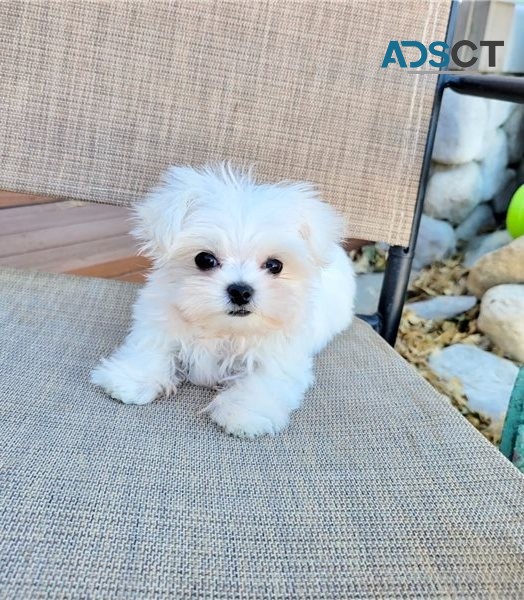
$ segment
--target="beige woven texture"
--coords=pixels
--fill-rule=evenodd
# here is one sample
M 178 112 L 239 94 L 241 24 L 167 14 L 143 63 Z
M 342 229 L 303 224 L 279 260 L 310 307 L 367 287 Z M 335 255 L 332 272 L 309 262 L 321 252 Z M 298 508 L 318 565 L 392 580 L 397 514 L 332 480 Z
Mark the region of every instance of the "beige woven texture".
M 349 235 L 407 245 L 436 78 L 379 68 L 390 39 L 416 39 L 425 42 L 444 39 L 450 3 L 444 0 L 248 1 L 75 1 L 1 0 L 0 5 L 0 64 L 1 74 L 0 147 L 0 188 L 30 191 L 119 204 L 131 203 L 158 181 L 161 171 L 169 164 L 186 163 L 195 165 L 226 158 L 241 165 L 253 163 L 262 180 L 301 179 L 314 181 L 327 199 L 348 215 Z
M 89 371 L 121 341 L 130 323 L 130 309 L 137 287 L 119 282 L 7 271 L 0 274 L 1 379 L 0 590 L 1 598 L 166 598 L 267 599 L 432 598 L 524 598 L 524 477 L 364 323 L 357 320 L 349 332 L 337 337 L 316 362 L 317 381 L 286 431 L 276 436 L 243 441 L 227 436 L 198 411 L 213 397 L 211 391 L 184 384 L 176 395 L 145 406 L 126 406 L 112 400 L 88 382 Z

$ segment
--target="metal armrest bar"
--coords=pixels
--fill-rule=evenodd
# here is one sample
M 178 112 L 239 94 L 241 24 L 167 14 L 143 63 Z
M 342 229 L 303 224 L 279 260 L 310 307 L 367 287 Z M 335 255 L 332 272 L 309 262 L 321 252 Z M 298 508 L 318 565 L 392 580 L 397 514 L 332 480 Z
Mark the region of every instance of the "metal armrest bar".
M 486 75 L 443 75 L 443 85 L 459 93 L 487 98 L 520 103 L 524 103 L 524 77 L 510 76 Z

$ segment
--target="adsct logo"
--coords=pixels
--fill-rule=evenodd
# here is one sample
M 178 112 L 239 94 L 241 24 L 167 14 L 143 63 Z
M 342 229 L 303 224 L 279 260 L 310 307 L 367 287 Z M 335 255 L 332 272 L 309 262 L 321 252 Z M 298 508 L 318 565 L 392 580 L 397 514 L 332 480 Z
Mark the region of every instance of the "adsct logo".
M 403 69 L 417 69 L 427 64 L 434 69 L 435 74 L 439 73 L 438 69 L 444 69 L 449 66 L 451 60 L 459 67 L 468 69 L 476 64 L 479 57 L 477 53 L 479 49 L 476 44 L 469 40 L 459 40 L 451 47 L 443 41 L 434 41 L 427 46 L 418 40 L 390 40 L 380 67 L 387 68 L 394 64 Z M 479 46 L 488 48 L 488 64 L 490 68 L 496 66 L 496 48 L 504 46 L 504 41 L 480 41 Z M 406 61 L 405 50 L 407 56 L 413 60 Z M 420 72 L 434 72 L 429 70 Z

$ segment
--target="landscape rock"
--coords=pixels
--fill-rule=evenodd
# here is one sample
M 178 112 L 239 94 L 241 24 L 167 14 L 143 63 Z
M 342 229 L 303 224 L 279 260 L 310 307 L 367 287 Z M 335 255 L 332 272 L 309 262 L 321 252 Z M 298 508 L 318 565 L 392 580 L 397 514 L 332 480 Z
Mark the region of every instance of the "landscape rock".
M 446 164 L 463 164 L 481 156 L 484 149 L 484 135 L 488 122 L 488 103 L 486 99 L 459 94 L 448 89 L 444 93 L 437 128 L 433 152 L 433 160 Z
M 466 282 L 469 292 L 480 298 L 488 289 L 501 284 L 514 283 L 524 283 L 524 236 L 523 236 L 502 247 L 481 257 L 471 268 Z
M 511 169 L 506 169 L 504 173 L 504 180 L 501 188 L 497 194 L 493 197 L 492 205 L 494 213 L 498 215 L 505 215 L 512 197 L 517 188 L 517 174 L 515 170 Z
M 524 285 L 514 284 L 507 284 L 493 287 L 486 292 L 482 298 L 478 324 L 479 328 L 500 348 L 511 358 L 524 363 Z
M 426 215 L 422 215 L 413 264 L 413 268 L 418 270 L 435 261 L 440 260 L 450 255 L 456 249 L 456 240 L 453 228 L 449 223 L 432 218 Z
M 506 179 L 505 173 L 508 162 L 508 144 L 505 132 L 501 129 L 496 130 L 488 133 L 485 143 L 487 148 L 484 154 L 484 158 L 480 164 L 481 177 L 480 198 L 483 202 L 491 199 L 500 191 L 504 184 Z
M 492 99 L 488 99 L 488 128 L 495 129 L 499 127 L 505 123 L 511 115 L 515 108 L 515 104 L 516 103 Z
M 359 314 L 372 314 L 377 311 L 380 294 L 384 277 L 384 272 L 371 272 L 357 275 L 355 305 L 355 312 Z M 409 279 L 410 283 L 418 276 L 418 272 L 412 268 Z
M 475 237 L 479 230 L 495 226 L 495 221 L 492 209 L 488 204 L 482 203 L 475 207 L 464 220 L 455 230 L 457 240 L 464 241 L 469 241 Z
M 457 378 L 461 383 L 468 400 L 468 406 L 473 410 L 481 413 L 489 417 L 496 423 L 502 421 L 505 415 L 514 384 L 518 373 L 518 367 L 510 361 L 502 358 L 469 344 L 455 344 L 433 353 L 429 359 L 430 368 L 439 376 L 447 380 Z
M 424 208 L 425 213 L 434 218 L 445 219 L 456 224 L 460 223 L 481 200 L 482 175 L 480 166 L 475 162 L 470 162 L 465 164 L 445 169 L 436 169 L 429 180 L 426 192 Z
M 355 312 L 359 314 L 373 314 L 377 310 L 380 293 L 384 277 L 384 273 L 365 273 L 357 276 L 355 306 Z
M 418 316 L 423 319 L 438 320 L 450 319 L 469 310 L 474 307 L 477 302 L 476 296 L 443 296 L 439 296 L 426 300 L 419 301 L 408 304 L 407 307 L 411 310 Z
M 515 163 L 521 160 L 524 154 L 524 105 L 518 105 L 509 117 L 504 125 L 504 129 L 506 133 L 508 142 L 508 155 L 510 163 Z
M 479 236 L 471 240 L 466 252 L 464 260 L 464 265 L 469 268 L 473 266 L 481 257 L 508 244 L 512 241 L 511 235 L 505 230 L 500 230 L 492 233 Z

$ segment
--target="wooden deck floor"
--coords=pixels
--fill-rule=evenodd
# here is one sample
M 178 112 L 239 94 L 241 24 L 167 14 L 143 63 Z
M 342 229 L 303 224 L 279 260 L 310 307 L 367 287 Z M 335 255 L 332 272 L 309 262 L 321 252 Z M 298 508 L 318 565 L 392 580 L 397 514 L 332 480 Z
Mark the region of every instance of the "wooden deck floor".
M 130 281 L 142 281 L 149 266 L 148 260 L 137 255 L 135 242 L 128 232 L 131 226 L 129 222 L 129 211 L 125 208 L 38 196 L 0 192 L 0 265 L 39 270 L 49 272 L 118 279 Z

